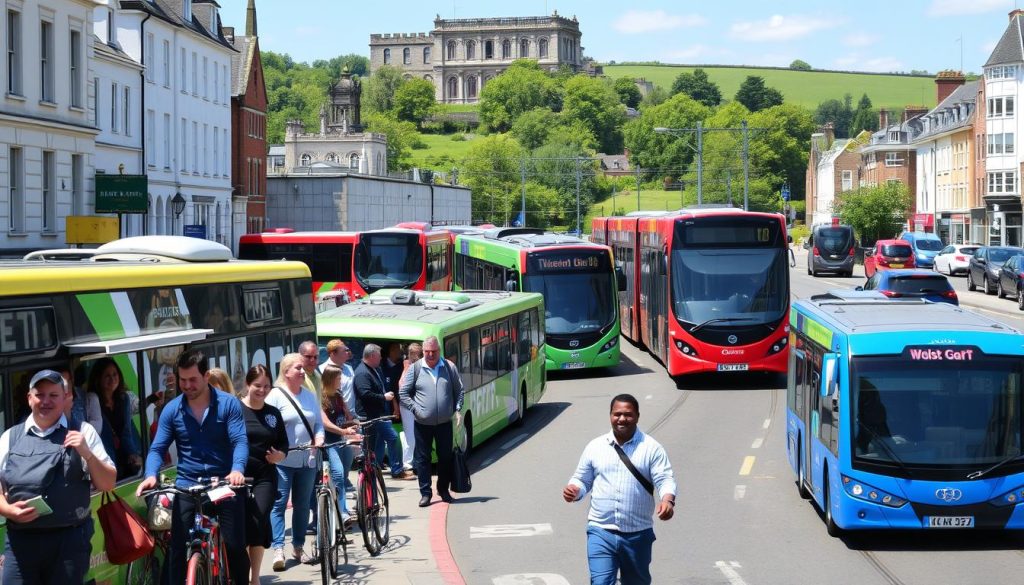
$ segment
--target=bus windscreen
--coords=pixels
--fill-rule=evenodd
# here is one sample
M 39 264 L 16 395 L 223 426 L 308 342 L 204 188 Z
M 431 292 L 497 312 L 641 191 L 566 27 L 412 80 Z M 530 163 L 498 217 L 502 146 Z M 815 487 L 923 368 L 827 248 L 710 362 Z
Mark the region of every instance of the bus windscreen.
M 608 252 L 604 250 L 593 251 L 578 249 L 530 254 L 527 259 L 527 269 L 523 277 L 523 291 L 528 292 L 539 292 L 544 296 L 547 334 L 568 335 L 595 332 L 614 321 L 616 314 L 615 283 Z
M 419 279 L 423 269 L 423 252 L 419 240 L 419 236 L 415 234 L 375 233 L 361 233 L 355 253 L 355 274 L 359 283 L 368 293 L 384 288 L 405 288 L 414 286 Z

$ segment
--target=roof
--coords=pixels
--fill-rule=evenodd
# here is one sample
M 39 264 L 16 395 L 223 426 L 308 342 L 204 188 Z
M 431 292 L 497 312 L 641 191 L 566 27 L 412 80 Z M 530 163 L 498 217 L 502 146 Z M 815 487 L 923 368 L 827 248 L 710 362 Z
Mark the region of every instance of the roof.
M 1024 47 L 1022 47 L 1022 15 L 1018 14 L 1009 20 L 1009 24 L 984 65 L 986 67 L 999 64 L 1014 63 L 1024 61 Z
M 610 155 L 601 153 L 598 153 L 597 156 L 600 160 L 600 165 L 603 170 L 630 170 L 629 159 L 627 155 L 623 154 Z
M 410 339 L 421 340 L 425 326 L 435 325 L 477 314 L 487 314 L 497 306 L 520 305 L 524 308 L 538 304 L 542 297 L 539 293 L 527 293 L 496 291 L 475 291 L 437 292 L 382 289 L 360 300 L 317 314 L 318 336 L 363 336 L 392 338 L 403 333 Z M 396 293 L 415 297 L 415 303 L 401 304 L 392 301 Z
M 974 80 L 958 86 L 953 92 L 923 117 L 926 124 L 927 130 L 914 138 L 913 142 L 919 142 L 955 130 L 972 127 L 975 119 L 975 104 L 979 80 Z M 966 116 L 960 115 L 960 109 L 965 104 L 968 111 Z
M 804 311 L 823 315 L 834 322 L 835 328 L 848 333 L 904 333 L 908 332 L 952 330 L 968 332 L 983 332 L 1019 334 L 1017 330 L 990 318 L 947 303 L 933 303 L 918 299 L 911 300 L 866 298 L 860 299 L 817 299 L 801 300 L 794 304 L 798 307 L 805 306 Z
M 232 56 L 231 63 L 232 95 L 236 96 L 244 94 L 246 91 L 257 44 L 255 37 L 251 37 L 240 35 L 235 35 L 233 41 L 233 45 L 238 54 Z
M 528 228 L 519 229 L 501 228 L 495 228 L 486 231 L 480 235 L 471 233 L 458 236 L 477 241 L 501 244 L 523 248 L 535 248 L 569 246 L 601 248 L 605 247 L 574 236 L 548 232 L 534 233 Z
M 201 23 L 193 10 L 192 21 L 186 21 L 179 10 L 182 0 L 120 0 L 120 6 L 122 10 L 136 10 L 147 13 L 172 25 L 187 29 L 201 36 L 234 51 L 234 48 L 223 35 L 219 15 L 216 23 L 209 23 L 206 27 Z M 219 6 L 215 2 L 207 1 L 203 2 Z

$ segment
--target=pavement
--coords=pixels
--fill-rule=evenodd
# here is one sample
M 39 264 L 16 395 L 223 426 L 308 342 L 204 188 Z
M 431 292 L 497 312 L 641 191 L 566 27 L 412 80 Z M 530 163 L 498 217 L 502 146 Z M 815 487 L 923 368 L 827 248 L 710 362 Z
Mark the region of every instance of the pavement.
M 366 551 L 358 525 L 353 526 L 349 538 L 354 542 L 348 546 L 349 562 L 341 567 L 342 577 L 332 582 L 336 584 L 410 585 L 466 585 L 449 549 L 446 534 L 447 514 L 449 506 L 436 495 L 428 508 L 418 508 L 419 497 L 418 481 L 392 481 L 386 476 L 385 480 L 389 498 L 391 523 L 389 544 L 374 558 Z M 272 548 L 266 551 L 261 568 L 261 585 L 320 583 L 320 565 L 302 565 L 291 558 L 290 510 L 286 522 L 285 555 L 288 560 L 285 571 L 275 572 L 272 568 Z M 311 555 L 316 536 L 306 535 L 305 551 Z M 351 498 L 348 506 L 353 506 Z

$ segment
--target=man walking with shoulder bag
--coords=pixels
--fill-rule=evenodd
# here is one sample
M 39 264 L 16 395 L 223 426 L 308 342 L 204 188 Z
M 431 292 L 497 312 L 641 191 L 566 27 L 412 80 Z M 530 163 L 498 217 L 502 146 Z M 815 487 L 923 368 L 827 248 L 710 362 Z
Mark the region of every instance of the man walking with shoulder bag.
M 654 536 L 652 514 L 664 521 L 673 517 L 677 489 L 670 462 L 663 447 L 651 437 L 637 429 L 639 414 L 638 402 L 631 394 L 621 394 L 612 399 L 610 410 L 612 431 L 591 441 L 584 450 L 576 470 L 562 492 L 565 502 L 579 501 L 588 493 L 592 493 L 587 530 L 587 552 L 592 585 L 613 585 L 618 575 L 624 585 L 649 585 L 652 581 L 650 569 Z M 659 498 L 656 502 L 655 489 Z

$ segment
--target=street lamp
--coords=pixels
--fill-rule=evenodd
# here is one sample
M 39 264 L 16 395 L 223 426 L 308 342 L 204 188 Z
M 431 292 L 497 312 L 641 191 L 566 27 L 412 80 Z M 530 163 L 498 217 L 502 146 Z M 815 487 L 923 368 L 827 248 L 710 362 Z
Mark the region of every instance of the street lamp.
M 172 209 L 175 215 L 175 218 L 180 218 L 180 216 L 183 212 L 186 205 L 186 200 L 178 191 L 171 201 L 172 205 Z
M 687 145 L 697 154 L 697 204 L 702 205 L 702 162 L 703 146 L 702 142 L 703 136 L 703 126 L 701 121 L 696 122 L 696 127 L 697 145 L 695 147 L 687 141 Z M 670 134 L 674 136 L 679 136 L 688 135 L 693 129 L 666 128 L 662 126 L 654 128 L 655 133 L 666 134 Z

